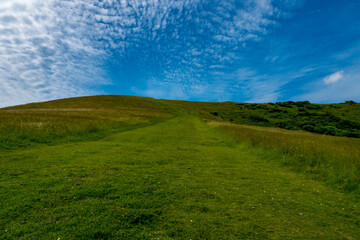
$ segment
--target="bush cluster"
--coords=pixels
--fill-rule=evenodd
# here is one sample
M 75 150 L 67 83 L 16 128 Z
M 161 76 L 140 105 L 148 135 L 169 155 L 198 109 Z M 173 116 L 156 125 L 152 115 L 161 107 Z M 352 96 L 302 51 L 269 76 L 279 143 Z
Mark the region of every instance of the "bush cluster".
M 326 105 L 320 104 L 313 104 L 308 101 L 301 101 L 297 102 L 289 101 L 284 102 L 270 103 L 263 104 L 245 103 L 240 103 L 234 104 L 235 110 L 222 108 L 220 112 L 210 112 L 212 115 L 217 116 L 227 121 L 233 122 L 266 126 L 274 126 L 290 130 L 302 130 L 310 132 L 335 136 L 360 137 L 360 122 L 349 120 L 349 114 L 351 114 L 352 109 L 357 106 L 357 103 L 353 101 L 347 101 L 341 104 L 330 104 Z M 347 116 L 347 120 L 343 118 Z

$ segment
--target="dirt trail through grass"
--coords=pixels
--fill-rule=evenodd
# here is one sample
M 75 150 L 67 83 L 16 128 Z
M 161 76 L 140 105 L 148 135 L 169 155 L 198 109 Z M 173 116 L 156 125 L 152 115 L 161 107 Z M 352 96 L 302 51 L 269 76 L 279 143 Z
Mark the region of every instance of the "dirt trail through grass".
M 79 143 L 15 151 L 10 153 L 0 153 L 0 239 L 150 239 L 360 239 L 360 204 L 350 196 L 330 189 L 318 182 L 310 180 L 299 174 L 291 172 L 274 162 L 268 161 L 254 150 L 238 144 L 226 135 L 212 128 L 195 117 L 186 116 L 176 118 L 157 124 L 113 135 L 99 141 Z

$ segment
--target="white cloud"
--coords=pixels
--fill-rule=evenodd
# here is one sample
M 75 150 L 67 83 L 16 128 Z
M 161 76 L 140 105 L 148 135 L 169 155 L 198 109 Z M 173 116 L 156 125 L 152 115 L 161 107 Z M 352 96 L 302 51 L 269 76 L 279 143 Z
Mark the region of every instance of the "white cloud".
M 313 102 L 323 103 L 342 102 L 348 100 L 360 101 L 360 69 L 360 62 L 349 67 L 339 72 L 340 74 L 333 77 L 332 81 L 336 81 L 332 84 L 328 84 L 324 86 L 324 79 L 318 79 L 318 81 L 310 83 L 306 86 L 307 93 L 301 95 L 294 98 L 294 100 L 307 100 Z M 341 79 L 341 81 L 338 80 Z M 333 75 L 333 74 L 328 77 Z
M 64 3 L 57 4 L 53 1 L 43 1 L 31 0 L 25 1 L 15 0 L 6 2 L 0 6 L 0 48 L 0 106 L 14 105 L 34 101 L 38 101 L 93 93 L 86 87 L 100 81 L 105 82 L 102 69 L 97 65 L 105 56 L 104 52 L 94 47 L 83 33 L 90 30 L 83 27 L 84 22 L 79 16 L 77 11 Z
M 237 15 L 235 18 L 235 24 L 237 28 L 243 32 L 250 33 L 267 33 L 267 27 L 276 23 L 271 17 L 278 17 L 276 16 L 278 9 L 273 6 L 271 0 L 255 0 L 253 1 L 245 1 L 246 7 L 237 11 Z M 247 35 L 244 35 L 245 39 L 247 38 Z
M 203 80 L 206 63 L 219 69 L 236 61 L 238 57 L 228 50 L 230 44 L 234 49 L 247 41 L 259 40 L 266 33 L 269 26 L 276 24 L 276 20 L 279 16 L 279 10 L 274 7 L 271 0 L 251 0 L 243 1 L 242 9 L 237 9 L 238 4 L 234 1 L 224 1 L 216 2 L 216 11 L 211 8 L 202 8 L 203 2 L 199 0 L 186 0 L 182 1 L 168 0 L 133 0 L 123 1 L 112 0 L 100 1 L 80 0 L 74 1 L 46 0 L 1 0 L 0 9 L 0 106 L 14 105 L 27 102 L 90 94 L 94 93 L 90 88 L 95 85 L 108 83 L 106 70 L 101 69 L 115 48 L 117 58 L 130 53 L 132 49 L 140 46 L 144 40 L 156 42 L 163 37 L 163 32 L 169 25 L 176 26 L 186 20 L 198 25 L 197 29 L 199 33 L 210 34 L 215 40 L 204 49 L 190 46 L 199 41 L 193 36 L 186 36 L 175 29 L 172 36 L 168 36 L 168 49 L 158 44 L 153 44 L 164 52 L 180 50 L 182 54 L 169 59 L 169 63 L 178 63 L 177 68 L 173 69 L 163 66 L 164 83 L 170 86 L 173 82 L 177 89 L 172 95 L 187 98 L 192 94 L 201 94 L 196 87 L 206 85 Z M 176 41 L 190 43 L 189 49 L 182 45 L 176 45 Z M 213 59 L 210 64 L 203 59 Z M 146 60 L 146 52 L 142 57 Z
M 330 75 L 325 77 L 323 80 L 323 82 L 327 85 L 332 84 L 337 82 L 343 78 L 343 72 L 345 71 L 340 71 L 336 72 Z
M 102 67 L 107 58 L 111 57 L 111 51 L 116 49 L 116 53 L 119 57 L 127 52 L 130 47 L 141 44 L 141 38 L 147 37 L 142 33 L 150 28 L 153 33 L 152 38 L 156 38 L 156 32 L 166 28 L 167 22 L 176 21 L 176 16 L 168 14 L 175 9 L 180 17 L 184 8 L 192 9 L 192 5 L 198 3 L 199 0 L 176 1 L 170 0 L 161 1 L 153 0 L 142 1 L 132 0 L 119 2 L 115 0 L 96 2 L 86 0 L 70 1 L 48 0 L 1 0 L 0 9 L 0 107 L 29 102 L 94 93 L 88 88 L 94 85 L 107 83 L 106 74 Z

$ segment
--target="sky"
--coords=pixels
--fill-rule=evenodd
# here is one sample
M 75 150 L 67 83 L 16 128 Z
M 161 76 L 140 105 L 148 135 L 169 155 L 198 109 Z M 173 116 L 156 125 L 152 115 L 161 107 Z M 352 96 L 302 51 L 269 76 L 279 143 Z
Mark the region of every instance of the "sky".
M 0 0 L 0 107 L 76 96 L 108 94 L 147 96 L 157 98 L 203 101 L 268 102 L 307 100 L 319 103 L 334 103 L 349 100 L 360 101 L 360 0 L 141 0 Z

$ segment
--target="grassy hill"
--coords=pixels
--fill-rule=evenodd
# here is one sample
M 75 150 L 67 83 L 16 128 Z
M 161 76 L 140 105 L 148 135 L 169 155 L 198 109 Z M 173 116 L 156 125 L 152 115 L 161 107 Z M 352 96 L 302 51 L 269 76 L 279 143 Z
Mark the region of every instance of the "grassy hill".
M 339 104 L 321 105 L 304 102 L 267 104 L 213 103 L 160 100 L 128 96 L 94 96 L 23 105 L 0 110 L 0 225 L 0 239 L 236 239 L 360 239 L 360 213 L 360 139 L 311 133 L 306 125 L 321 128 L 333 129 L 335 134 L 323 132 L 332 135 L 356 136 L 360 115 L 359 104 L 351 102 Z M 293 131 L 280 128 L 299 129 Z
M 99 139 L 115 131 L 122 131 L 173 116 L 180 111 L 199 115 L 204 119 L 261 126 L 276 127 L 292 130 L 301 130 L 335 136 L 360 137 L 360 104 L 350 101 L 338 104 L 314 104 L 307 102 L 291 102 L 259 104 L 226 102 L 220 103 L 158 100 L 149 98 L 130 96 L 109 96 L 102 96 L 84 97 L 64 99 L 40 103 L 34 103 L 0 109 L 0 150 L 15 149 L 19 147 L 32 146 L 39 143 L 51 145 L 59 143 Z
M 62 143 L 79 141 L 94 140 L 102 138 L 112 133 L 130 129 L 170 117 L 171 115 L 166 106 L 151 98 L 143 98 L 131 96 L 96 96 L 90 97 L 71 98 L 41 103 L 35 103 L 0 109 L 0 150 L 7 150 L 16 149 L 20 147 L 33 146 L 40 144 L 52 145 Z
M 292 130 L 302 130 L 317 133 L 336 136 L 360 137 L 360 104 L 352 101 L 348 101 L 344 103 L 336 104 L 314 104 L 306 101 L 298 102 L 287 101 L 289 102 L 268 103 L 266 104 L 242 103 L 225 102 L 223 103 L 190 102 L 182 102 L 182 104 L 194 109 L 207 118 L 211 118 L 210 114 L 220 119 L 234 123 L 276 127 Z

